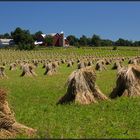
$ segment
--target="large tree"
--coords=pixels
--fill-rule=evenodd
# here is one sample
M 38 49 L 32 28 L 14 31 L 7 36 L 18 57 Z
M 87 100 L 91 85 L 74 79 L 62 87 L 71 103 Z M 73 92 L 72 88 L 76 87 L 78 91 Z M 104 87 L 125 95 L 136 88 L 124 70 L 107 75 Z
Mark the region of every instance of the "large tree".
M 87 42 L 88 44 L 87 40 L 88 41 L 86 36 L 84 35 L 83 34 L 81 38 L 80 36 L 79 43 L 81 46 L 87 46 Z
M 32 35 L 30 34 L 29 30 L 22 30 L 22 29 L 18 27 L 19 28 L 16 28 L 14 32 L 11 32 L 11 35 L 14 40 L 15 43 L 17 44 L 21 43 L 22 44 L 32 44 L 34 40 L 33 39 Z
M 133 44 L 133 46 L 140 46 L 140 41 L 134 41 Z
M 70 45 L 75 46 L 78 44 L 78 37 L 77 39 L 74 35 L 70 35 L 67 37 L 67 41 L 68 40 Z
M 36 41 L 38 36 L 44 33 L 41 31 L 39 31 L 37 32 L 36 33 L 32 35 L 34 40 Z
M 117 46 L 132 46 L 133 44 L 133 42 L 131 41 L 120 38 L 115 42 L 116 47 Z
M 101 41 L 101 46 L 113 46 L 113 44 L 114 42 L 108 39 L 104 39 L 102 40 Z
M 101 46 L 101 40 L 100 36 L 94 34 L 91 39 L 91 44 L 94 46 Z
M 4 33 L 6 34 L 2 34 L 1 33 L 0 38 L 4 38 L 3 39 L 5 38 L 8 39 L 12 38 L 11 37 L 9 33 Z
M 29 30 L 24 30 L 18 27 L 18 28 L 15 29 L 15 31 L 11 32 L 11 35 L 14 41 L 17 46 L 18 49 L 23 50 L 30 50 L 34 48 L 33 41 L 34 43 L 33 37 L 30 33 Z
M 5 37 L 3 38 L 10 39 L 11 37 L 9 33 L 5 33 L 3 36 Z
M 53 44 L 53 37 L 49 35 L 45 37 L 44 42 L 47 46 L 52 46 Z
M 88 46 L 92 46 L 91 39 L 92 38 L 87 38 L 87 44 Z

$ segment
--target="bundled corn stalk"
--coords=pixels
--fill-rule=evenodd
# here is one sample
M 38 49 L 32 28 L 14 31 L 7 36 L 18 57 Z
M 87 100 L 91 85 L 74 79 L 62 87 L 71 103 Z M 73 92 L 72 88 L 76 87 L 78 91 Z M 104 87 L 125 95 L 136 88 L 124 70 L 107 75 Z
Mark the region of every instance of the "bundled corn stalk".
M 113 69 L 117 69 L 118 70 L 122 68 L 122 66 L 121 62 L 117 60 L 114 64 L 112 68 Z
M 89 63 L 86 65 L 91 66 L 92 66 L 93 62 L 91 60 L 87 62 Z
M 80 61 L 80 59 L 77 59 L 77 63 L 81 62 Z
M 113 90 L 110 95 L 111 98 L 115 98 L 119 96 L 126 96 L 130 97 L 135 96 L 140 96 L 140 66 L 136 65 L 129 65 L 129 66 L 121 68 L 118 72 L 117 77 L 116 86 Z
M 67 83 L 68 86 L 66 94 L 59 100 L 57 104 L 61 104 L 65 103 L 74 102 L 78 103 L 83 104 L 97 103 L 99 99 L 100 100 L 107 100 L 108 98 L 102 93 L 98 87 L 95 82 L 96 81 L 96 77 L 95 70 L 91 67 L 88 67 L 84 68 L 78 69 L 73 72 L 72 73 L 69 77 Z
M 7 96 L 5 91 L 0 89 L 0 138 L 13 138 L 18 134 L 25 134 L 29 136 L 34 135 L 36 132 L 36 130 L 23 125 L 24 124 L 21 124 L 17 122 L 16 121 L 14 116 L 9 107 L 9 105 L 6 98 Z
M 32 60 L 32 64 L 33 63 L 35 67 L 38 67 L 39 62 L 37 61 L 39 60 Z
M 37 76 L 37 75 L 34 70 L 35 67 L 32 65 L 27 63 L 22 65 L 22 70 L 23 70 L 21 75 L 19 76 Z
M 123 57 L 120 59 L 123 61 L 125 61 L 125 58 Z
M 55 63 L 49 63 L 45 66 L 46 70 L 44 74 L 45 75 L 54 75 L 52 74 L 56 73 L 57 64 L 56 66 Z
M 58 65 L 59 67 L 58 61 L 54 61 L 56 62 L 52 62 L 52 66 L 54 73 L 57 72 Z
M 42 67 L 43 68 L 45 68 L 46 67 L 48 63 L 44 63 Z
M 87 66 L 85 62 L 81 61 L 82 62 L 79 62 L 77 66 L 79 68 L 77 69 L 85 68 Z
M 56 61 L 59 66 L 61 63 L 61 61 L 57 60 L 59 61 Z
M 17 64 L 15 63 L 11 63 L 10 66 L 9 70 L 16 70 Z
M 4 66 L 8 63 L 5 62 L 4 61 L 2 65 Z
M 128 64 L 132 64 L 137 65 L 138 63 L 136 58 L 133 58 L 129 60 L 128 63 Z
M 72 61 L 69 61 L 67 65 L 67 67 L 72 67 L 73 65 Z
M 4 66 L 0 66 L 0 78 L 2 78 L 6 77 L 7 78 L 6 74 L 5 73 L 5 67 Z
M 105 59 L 105 63 L 106 65 L 110 65 L 112 61 L 111 59 Z
M 100 61 L 97 61 L 95 68 L 95 69 L 100 71 L 105 70 L 106 70 L 105 63 L 103 60 L 98 60 Z
M 61 59 L 61 63 L 64 64 L 65 63 L 65 59 Z
M 75 60 L 72 59 L 71 61 L 73 66 L 75 62 Z
M 22 62 L 20 60 L 16 60 L 15 62 L 16 64 L 20 64 Z

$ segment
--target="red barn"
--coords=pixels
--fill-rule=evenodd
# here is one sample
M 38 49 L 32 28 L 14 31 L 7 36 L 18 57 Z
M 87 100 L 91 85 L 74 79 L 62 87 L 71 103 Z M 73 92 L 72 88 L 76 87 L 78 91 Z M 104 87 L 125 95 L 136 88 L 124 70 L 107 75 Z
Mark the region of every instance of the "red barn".
M 44 39 L 48 37 L 49 36 L 50 36 L 54 39 L 53 40 L 52 46 L 63 46 L 61 47 L 69 46 L 68 40 L 64 37 L 64 33 L 62 31 L 59 35 L 59 33 L 54 33 L 46 35 L 47 34 L 42 34 L 37 37 L 37 42 L 36 40 L 34 44 L 37 45 L 46 45 L 46 46 L 48 45 L 44 43 Z

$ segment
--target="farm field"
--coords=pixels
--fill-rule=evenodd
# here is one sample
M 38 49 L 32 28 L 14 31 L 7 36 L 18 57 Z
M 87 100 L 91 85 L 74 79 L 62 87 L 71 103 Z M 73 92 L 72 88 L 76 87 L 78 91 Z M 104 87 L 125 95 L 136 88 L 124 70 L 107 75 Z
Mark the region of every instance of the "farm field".
M 76 59 L 93 59 L 114 58 L 125 57 L 126 59 L 122 63 L 123 66 L 128 64 L 129 59 L 133 57 L 140 56 L 140 48 L 120 47 L 116 50 L 112 50 L 112 47 L 105 48 L 65 48 L 42 49 L 34 51 L 22 51 L 8 50 L 0 49 L 0 61 L 2 66 L 5 61 L 5 72 L 8 78 L 0 79 L 0 88 L 5 89 L 8 94 L 8 100 L 11 108 L 13 112 L 14 110 L 16 120 L 21 123 L 38 130 L 35 137 L 40 138 L 140 138 L 140 97 L 133 98 L 123 97 L 119 97 L 110 101 L 100 101 L 98 104 L 94 103 L 87 105 L 82 105 L 74 103 L 61 105 L 55 105 L 58 101 L 66 92 L 67 88 L 66 84 L 68 77 L 77 67 Z M 19 77 L 22 72 L 19 65 L 16 70 L 9 70 L 9 65 L 14 62 L 19 61 L 32 61 L 33 59 L 38 60 L 54 60 L 56 61 L 61 59 L 70 60 L 74 59 L 74 65 L 71 67 L 67 67 L 67 62 L 58 66 L 55 74 L 51 75 L 44 75 L 45 69 L 42 69 L 43 63 L 39 62 L 37 67 L 35 69 L 37 76 L 33 77 Z M 106 70 L 100 71 L 96 71 L 97 78 L 96 82 L 102 92 L 108 97 L 111 92 L 116 84 L 117 74 L 117 70 L 112 70 L 113 62 L 109 65 L 106 65 Z M 20 135 L 16 138 L 28 138 L 24 135 Z M 91 67 L 95 68 L 96 60 Z

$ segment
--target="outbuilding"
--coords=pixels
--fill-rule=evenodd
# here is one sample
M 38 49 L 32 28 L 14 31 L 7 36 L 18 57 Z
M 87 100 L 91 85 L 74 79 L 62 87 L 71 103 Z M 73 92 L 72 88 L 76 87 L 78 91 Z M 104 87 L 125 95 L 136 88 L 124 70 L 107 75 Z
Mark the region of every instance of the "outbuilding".
M 14 44 L 14 40 L 12 39 L 0 39 L 0 47 L 12 45 Z

